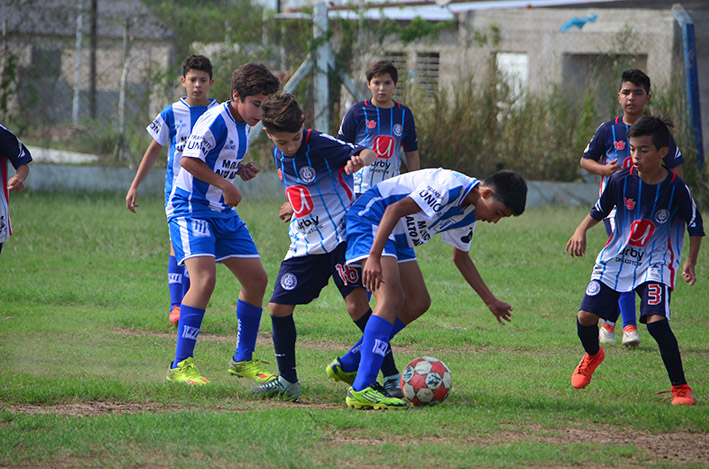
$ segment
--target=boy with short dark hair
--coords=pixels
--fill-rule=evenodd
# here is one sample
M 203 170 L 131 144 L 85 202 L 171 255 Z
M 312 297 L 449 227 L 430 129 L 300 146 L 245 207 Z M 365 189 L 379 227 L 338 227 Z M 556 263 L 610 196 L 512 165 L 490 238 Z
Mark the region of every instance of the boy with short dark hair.
M 289 230 L 291 244 L 280 268 L 269 304 L 273 332 L 272 336 L 279 370 L 278 379 L 254 388 L 252 394 L 263 397 L 280 397 L 294 402 L 300 396 L 300 384 L 297 377 L 295 354 L 296 332 L 293 316 L 296 305 L 307 304 L 316 299 L 332 277 L 342 296 L 351 315 L 361 316 L 370 311 L 365 291 L 361 287 L 359 272 L 345 265 L 345 214 L 354 200 L 352 174 L 360 168 L 373 162 L 376 157 L 373 151 L 362 146 L 347 143 L 315 130 L 303 128 L 304 113 L 293 96 L 284 92 L 270 97 L 261 106 L 262 123 L 267 136 L 274 144 L 273 157 L 289 203 L 294 211 Z
M 193 360 L 194 349 L 204 314 L 216 282 L 216 263 L 221 261 L 235 276 L 241 285 L 236 310 L 238 326 L 236 350 L 228 370 L 231 375 L 250 378 L 260 383 L 271 381 L 276 377 L 263 369 L 259 361 L 252 358 L 260 322 L 263 297 L 268 280 L 256 247 L 246 226 L 233 208 L 241 202 L 241 192 L 231 183 L 238 174 L 244 182 L 251 179 L 260 171 L 253 163 L 241 164 L 249 145 L 249 130 L 260 121 L 260 106 L 267 96 L 276 93 L 280 87 L 280 81 L 262 64 L 248 63 L 236 69 L 231 77 L 232 100 L 207 110 L 197 121 L 186 143 L 181 162 L 181 168 L 175 180 L 166 209 L 172 242 L 178 263 L 186 265 L 192 283 L 181 303 L 175 357 L 167 373 L 167 380 L 197 385 L 208 384 L 207 380 L 200 375 Z
M 362 145 L 374 150 L 378 158 L 374 163 L 363 168 L 353 175 L 356 198 L 379 182 L 400 174 L 401 168 L 400 151 L 402 147 L 406 158 L 408 171 L 420 170 L 420 163 L 415 122 L 411 110 L 406 106 L 394 100 L 393 96 L 398 82 L 398 70 L 390 60 L 381 60 L 371 64 L 365 71 L 367 86 L 371 94 L 371 99 L 354 104 L 344 116 L 338 135 L 341 140 Z M 382 366 L 383 384 L 389 395 L 403 397 L 400 388 L 400 375 L 395 363 L 391 350 L 389 350 Z M 369 317 L 352 317 L 353 321 L 363 330 Z M 333 367 L 339 366 L 336 362 Z
M 662 164 L 669 150 L 671 136 L 668 128 L 669 122 L 653 116 L 642 116 L 629 128 L 628 135 L 632 165 L 613 174 L 592 210 L 579 225 L 564 248 L 572 257 L 584 255 L 586 247 L 586 232 L 609 215 L 615 207 L 615 227 L 610 239 L 599 254 L 577 316 L 577 332 L 586 353 L 572 375 L 571 381 L 573 388 L 580 389 L 588 385 L 596 368 L 606 356 L 599 342 L 597 325 L 600 318 L 615 322 L 618 314 L 616 306 L 619 296 L 624 292 L 635 292 L 641 299 L 640 322 L 646 324 L 650 334 L 657 342 L 672 385 L 672 404 L 695 404 L 694 395 L 685 378 L 677 341 L 670 327 L 670 298 L 679 268 L 685 225 L 689 234 L 690 244 L 688 257 L 682 269 L 683 279 L 692 286 L 696 280 L 695 268 L 703 232 L 702 219 L 688 188 L 677 175 Z
M 593 174 L 601 176 L 599 195 L 602 193 L 611 175 L 620 170 L 632 165 L 628 142 L 627 131 L 644 113 L 645 107 L 651 100 L 650 89 L 651 85 L 650 78 L 642 71 L 630 68 L 622 73 L 619 87 L 618 100 L 623 112 L 621 116 L 600 125 L 585 150 L 580 161 L 580 166 Z M 635 307 L 635 296 L 631 291 L 620 295 L 618 305 L 623 321 L 623 331 L 622 344 L 628 347 L 637 347 L 641 341 L 637 331 Z M 664 159 L 664 164 L 682 177 L 682 164 L 684 160 L 673 139 L 670 137 L 669 150 Z M 615 324 L 602 320 L 599 336 L 602 343 L 616 343 L 614 331 Z M 608 236 L 611 236 L 613 229 L 613 212 L 604 222 Z
M 454 263 L 466 281 L 482 299 L 500 324 L 511 321 L 511 306 L 495 297 L 484 282 L 468 253 L 476 221 L 498 222 L 501 218 L 520 215 L 525 209 L 527 188 L 524 178 L 512 171 L 501 171 L 482 181 L 448 169 L 438 168 L 409 172 L 379 183 L 361 196 L 347 213 L 347 264 L 354 267 L 361 265 L 363 285 L 375 296 L 376 305 L 360 340 L 341 360 L 343 373 L 356 374 L 346 397 L 347 406 L 354 408 L 396 409 L 408 407 L 404 400 L 383 395 L 375 380 L 391 339 L 402 329 L 427 311 L 431 301 L 413 247 L 426 243 L 437 233 L 442 232 L 442 241 L 452 246 Z
M 2 191 L 0 191 L 0 253 L 6 240 L 13 234 L 9 212 L 9 190 L 20 192 L 24 189 L 24 183 L 29 173 L 29 164 L 32 160 L 31 154 L 24 144 L 8 129 L 0 124 L 0 179 L 3 185 Z M 8 180 L 7 161 L 12 164 L 16 172 L 14 176 Z
M 181 83 L 187 94 L 177 102 L 167 105 L 146 129 L 153 138 L 142 159 L 126 197 L 127 208 L 134 213 L 137 206 L 138 188 L 156 161 L 163 147 L 169 143 L 165 184 L 165 204 L 167 204 L 175 178 L 179 172 L 182 153 L 186 142 L 196 121 L 208 109 L 217 105 L 216 100 L 208 97 L 208 93 L 214 82 L 212 75 L 212 64 L 206 56 L 192 54 L 183 61 Z M 168 282 L 171 306 L 168 318 L 170 325 L 176 325 L 179 319 L 180 305 L 183 297 L 189 288 L 189 278 L 185 272 L 185 267 L 177 263 L 171 242 L 168 266 Z

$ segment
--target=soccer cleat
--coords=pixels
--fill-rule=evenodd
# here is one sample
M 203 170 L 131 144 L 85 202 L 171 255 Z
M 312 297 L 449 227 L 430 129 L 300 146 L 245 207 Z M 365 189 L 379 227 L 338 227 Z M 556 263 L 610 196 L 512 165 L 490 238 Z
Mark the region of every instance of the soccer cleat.
M 336 381 L 341 381 L 351 386 L 354 382 L 358 371 L 347 372 L 342 369 L 342 365 L 339 358 L 335 358 L 326 368 L 326 373 L 329 378 Z
M 267 383 L 275 380 L 277 376 L 265 371 L 260 364 L 266 363 L 256 359 L 245 361 L 236 362 L 232 358 L 228 371 L 231 375 L 243 378 L 251 379 L 259 383 Z
M 598 365 L 603 362 L 605 355 L 603 348 L 599 347 L 599 351 L 594 355 L 592 356 L 586 353 L 572 375 L 571 382 L 572 386 L 577 389 L 582 389 L 590 383 L 593 374 Z
M 599 343 L 616 343 L 616 339 L 614 333 L 614 326 L 605 323 L 601 323 L 601 327 L 599 329 Z
M 299 398 L 300 392 L 300 386 L 299 382 L 291 383 L 281 376 L 278 376 L 277 378 L 267 382 L 250 390 L 250 393 L 256 397 L 267 398 L 279 398 L 294 402 Z
M 200 374 L 196 366 L 192 357 L 189 357 L 178 363 L 176 368 L 168 368 L 166 379 L 169 381 L 180 382 L 192 385 L 204 385 L 209 384 L 209 381 Z
M 672 393 L 672 405 L 691 405 L 695 404 L 695 400 L 693 392 L 691 388 L 686 383 L 681 385 L 673 385 L 671 390 L 656 393 L 657 395 L 667 393 Z M 660 400 L 663 402 L 671 398 L 669 397 Z
M 632 348 L 639 346 L 640 340 L 638 332 L 636 325 L 631 324 L 624 327 L 623 332 L 622 345 Z
M 404 397 L 401 387 L 401 375 L 398 373 L 395 375 L 384 377 L 383 383 L 383 387 L 388 397 L 396 398 L 400 399 Z
M 170 326 L 175 326 L 177 325 L 179 321 L 180 311 L 180 306 L 178 305 L 174 305 L 176 306 L 173 306 L 169 314 L 169 320 Z
M 388 397 L 381 391 L 374 386 L 370 386 L 360 391 L 356 391 L 350 386 L 346 396 L 346 404 L 351 408 L 359 408 L 357 409 L 368 408 L 385 410 L 392 409 L 404 409 L 408 408 L 408 404 L 403 400 L 398 398 Z

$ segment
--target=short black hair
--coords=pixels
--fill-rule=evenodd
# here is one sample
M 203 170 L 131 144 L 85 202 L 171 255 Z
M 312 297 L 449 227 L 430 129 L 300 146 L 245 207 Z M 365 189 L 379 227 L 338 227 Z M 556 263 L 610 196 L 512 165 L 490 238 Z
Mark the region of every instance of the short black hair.
M 247 63 L 237 68 L 232 74 L 231 85 L 232 95 L 235 90 L 238 94 L 239 98 L 243 100 L 247 97 L 262 94 L 271 95 L 277 92 L 281 86 L 280 81 L 265 65 L 258 63 Z
M 182 76 L 185 77 L 190 70 L 196 70 L 206 72 L 209 76 L 211 81 L 213 76 L 212 65 L 210 60 L 206 56 L 193 54 L 186 58 L 183 62 L 182 67 Z
M 385 74 L 389 74 L 395 84 L 398 82 L 398 70 L 390 60 L 380 60 L 370 65 L 365 72 L 365 76 L 368 83 L 373 78 Z
M 622 87 L 622 83 L 626 82 L 630 82 L 636 85 L 642 86 L 647 94 L 651 94 L 650 93 L 651 82 L 649 77 L 645 73 L 638 69 L 628 69 L 623 72 L 621 78 L 619 89 L 623 88 Z
M 288 93 L 277 93 L 266 98 L 261 106 L 261 120 L 264 127 L 269 133 L 276 132 L 297 132 L 302 128 L 304 120 L 304 115 L 302 110 L 294 96 Z
M 507 208 L 512 211 L 513 215 L 518 216 L 524 212 L 526 204 L 527 184 L 521 175 L 511 170 L 501 170 L 486 178 L 483 183 L 485 186 L 493 189 L 493 200 L 499 201 Z
M 671 139 L 671 133 L 669 128 L 674 126 L 671 119 L 665 117 L 645 115 L 637 120 L 627 131 L 627 138 L 633 137 L 650 136 L 652 140 L 653 145 L 658 149 L 665 147 L 669 147 Z

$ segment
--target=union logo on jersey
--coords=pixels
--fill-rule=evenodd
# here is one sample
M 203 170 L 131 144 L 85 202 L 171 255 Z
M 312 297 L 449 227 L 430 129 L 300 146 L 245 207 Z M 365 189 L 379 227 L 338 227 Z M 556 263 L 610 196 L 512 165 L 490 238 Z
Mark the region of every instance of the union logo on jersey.
M 598 294 L 601 290 L 601 286 L 599 282 L 596 280 L 592 280 L 588 285 L 585 292 L 587 296 L 594 296 Z
M 283 289 L 288 290 L 293 290 L 297 285 L 297 279 L 295 275 L 291 273 L 286 273 L 281 277 L 280 284 Z
M 394 138 L 388 135 L 380 135 L 374 138 L 373 145 L 373 149 L 376 154 L 378 158 L 387 159 L 391 158 L 394 154 L 395 148 L 396 143 Z
M 636 204 L 636 203 L 633 199 L 625 198 L 624 196 L 624 204 L 626 209 L 629 210 L 633 210 Z
M 654 233 L 655 229 L 655 224 L 645 218 L 641 220 L 637 220 L 632 223 L 630 231 L 629 245 L 643 248 L 650 238 Z
M 316 176 L 316 172 L 312 167 L 308 166 L 304 166 L 299 169 L 299 176 L 303 182 L 308 183 L 309 183 L 315 180 Z
M 286 194 L 288 200 L 294 211 L 295 218 L 299 218 L 308 215 L 314 210 L 314 204 L 311 195 L 306 186 L 298 185 L 287 187 Z
M 401 136 L 403 132 L 403 128 L 400 123 L 399 125 L 398 123 L 394 125 L 392 130 L 394 135 L 399 136 Z
M 614 144 L 616 150 L 621 150 L 625 149 L 626 143 L 623 139 L 622 141 L 615 141 Z
M 377 125 L 376 121 L 372 120 L 367 120 L 366 123 L 367 128 L 372 129 L 376 127 Z

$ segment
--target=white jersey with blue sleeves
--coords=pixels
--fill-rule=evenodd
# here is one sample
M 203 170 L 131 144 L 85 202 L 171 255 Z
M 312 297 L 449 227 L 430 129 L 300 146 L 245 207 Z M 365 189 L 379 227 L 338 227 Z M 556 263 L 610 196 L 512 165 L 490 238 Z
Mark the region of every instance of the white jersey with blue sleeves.
M 644 183 L 639 177 L 635 168 L 631 167 L 620 171 L 611 176 L 603 193 L 589 214 L 592 218 L 599 221 L 608 216 L 612 209 L 616 208 L 614 230 L 608 242 L 598 255 L 591 279 L 599 280 L 616 291 L 627 292 L 646 282 L 662 283 L 674 289 L 681 258 L 685 226 L 691 236 L 704 236 L 703 221 L 689 190 L 681 179 L 672 170 L 662 183 L 654 185 Z
M 194 125 L 202 114 L 208 109 L 217 105 L 216 100 L 210 98 L 208 106 L 190 106 L 183 97 L 179 101 L 167 106 L 160 112 L 146 129 L 152 138 L 161 146 L 169 145 L 168 149 L 165 185 L 165 201 L 166 205 L 171 192 L 174 180 L 180 169 L 180 162 L 185 144 L 191 132 Z
M 326 134 L 310 129 L 304 129 L 301 146 L 293 157 L 288 157 L 274 145 L 273 154 L 279 177 L 283 184 L 286 196 L 294 211 L 289 228 L 291 243 L 285 259 L 331 252 L 346 239 L 345 224 L 345 216 L 354 199 L 353 184 L 353 176 L 345 174 L 344 167 L 352 156 L 362 151 L 365 147 L 344 142 Z
M 406 197 L 412 198 L 422 211 L 403 217 L 397 224 L 391 236 L 405 235 L 409 246 L 414 247 L 426 243 L 437 233 L 442 232 L 442 241 L 465 252 L 469 251 L 475 224 L 475 207 L 471 204 L 461 210 L 461 205 L 466 196 L 478 185 L 480 181 L 455 171 L 441 168 L 435 169 L 424 169 L 407 173 L 382 181 L 363 195 L 352 210 L 359 210 L 357 215 L 371 221 L 373 225 L 378 225 L 387 207 Z
M 188 140 L 182 156 L 201 159 L 213 171 L 231 182 L 236 176 L 249 145 L 249 135 L 250 127 L 244 122 L 234 120 L 229 110 L 229 101 L 213 107 L 203 114 L 196 123 Z M 225 204 L 222 190 L 195 177 L 188 171 L 181 168 L 176 178 L 166 209 L 168 219 L 189 215 L 197 218 L 226 217 L 233 215 L 234 210 Z

